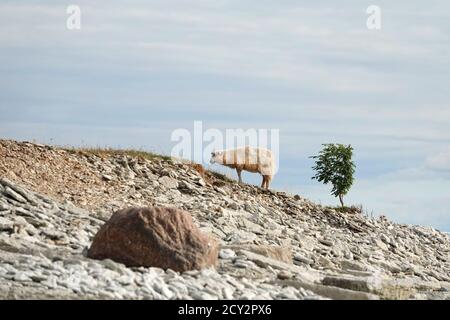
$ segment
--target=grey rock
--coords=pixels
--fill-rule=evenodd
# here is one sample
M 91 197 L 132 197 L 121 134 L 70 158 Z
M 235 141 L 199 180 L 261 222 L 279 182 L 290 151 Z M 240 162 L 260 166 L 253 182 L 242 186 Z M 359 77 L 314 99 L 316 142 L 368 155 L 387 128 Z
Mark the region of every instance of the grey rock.
M 273 282 L 280 285 L 288 285 L 293 287 L 300 288 L 311 291 L 317 295 L 333 299 L 340 300 L 379 300 L 379 296 L 365 292 L 357 291 L 319 284 L 307 282 L 296 280 L 281 280 Z
M 8 219 L 1 217 L 0 218 L 0 231 L 8 231 L 13 230 L 14 224 L 14 222 L 9 219 Z
M 158 182 L 166 188 L 169 189 L 174 189 L 178 188 L 178 184 L 177 180 L 168 176 L 164 176 L 160 178 L 159 177 Z
M 328 239 L 319 239 L 319 242 L 324 245 L 329 246 L 333 246 L 333 241 L 332 241 Z
M 5 187 L 3 193 L 13 199 L 21 203 L 26 203 L 27 201 L 25 198 L 18 193 L 13 190 L 9 187 Z
M 294 263 L 300 262 L 298 263 L 302 264 L 311 265 L 315 262 L 313 260 L 302 255 L 297 253 L 298 254 L 294 254 Z
M 236 255 L 235 251 L 234 251 L 231 249 L 221 249 L 219 252 L 219 257 L 222 259 L 231 259 L 235 257 Z
M 102 176 L 103 180 L 108 181 L 114 180 L 113 179 L 113 177 L 111 175 L 103 174 Z

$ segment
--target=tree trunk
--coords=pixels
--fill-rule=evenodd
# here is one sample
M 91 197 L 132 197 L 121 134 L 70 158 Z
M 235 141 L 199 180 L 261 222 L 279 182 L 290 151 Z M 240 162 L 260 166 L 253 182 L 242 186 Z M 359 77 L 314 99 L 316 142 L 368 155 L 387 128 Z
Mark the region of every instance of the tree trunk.
M 342 207 L 344 207 L 343 197 L 344 196 L 340 194 L 339 197 L 340 202 Z

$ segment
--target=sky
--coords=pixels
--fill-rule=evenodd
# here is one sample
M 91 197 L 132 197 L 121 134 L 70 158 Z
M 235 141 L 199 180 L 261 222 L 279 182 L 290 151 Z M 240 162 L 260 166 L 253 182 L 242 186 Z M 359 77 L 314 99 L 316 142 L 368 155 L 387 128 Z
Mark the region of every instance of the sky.
M 67 1 L 61 0 L 15 1 L 1 0 L 0 7 L 0 137 L 59 145 L 134 148 L 169 154 L 175 143 L 170 138 L 173 131 L 179 128 L 193 130 L 194 120 L 202 121 L 205 128 L 280 129 L 280 168 L 273 181 L 273 188 L 301 195 L 323 204 L 337 205 L 339 201 L 329 194 L 330 187 L 311 180 L 313 163 L 309 157 L 319 151 L 322 143 L 344 143 L 353 145 L 356 166 L 355 183 L 345 200 L 347 204 L 362 205 L 369 216 L 385 215 L 395 222 L 429 226 L 449 232 L 450 225 L 450 2 L 443 0 L 360 1 L 356 0 L 331 1 L 203 0 Z M 81 30 L 70 30 L 66 27 L 68 5 L 78 5 L 81 11 Z M 369 30 L 366 25 L 368 5 L 381 7 L 381 30 Z M 244 182 L 260 184 L 260 176 L 244 172 Z M 235 176 L 233 171 L 204 163 L 207 167 Z

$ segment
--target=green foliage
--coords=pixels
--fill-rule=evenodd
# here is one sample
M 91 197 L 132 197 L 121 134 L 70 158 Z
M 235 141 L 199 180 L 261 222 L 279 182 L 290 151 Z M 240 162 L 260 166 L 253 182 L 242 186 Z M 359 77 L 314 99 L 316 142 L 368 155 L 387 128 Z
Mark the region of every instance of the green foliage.
M 341 205 L 344 206 L 343 200 L 343 196 L 347 194 L 353 183 L 353 175 L 355 171 L 355 166 L 352 160 L 353 149 L 350 144 L 348 146 L 341 144 L 323 144 L 324 148 L 315 156 L 311 156 L 310 158 L 315 159 L 315 164 L 312 169 L 317 173 L 311 178 L 327 184 L 331 182 L 332 186 L 331 194 L 339 198 Z

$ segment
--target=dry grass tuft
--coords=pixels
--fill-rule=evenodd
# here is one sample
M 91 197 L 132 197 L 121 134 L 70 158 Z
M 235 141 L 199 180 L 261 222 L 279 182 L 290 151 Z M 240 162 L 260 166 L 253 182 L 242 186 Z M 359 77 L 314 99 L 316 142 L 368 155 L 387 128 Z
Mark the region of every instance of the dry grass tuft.
M 171 157 L 147 151 L 142 150 L 128 149 L 117 149 L 106 147 L 107 148 L 93 147 L 89 147 L 85 148 L 63 148 L 67 151 L 73 153 L 78 153 L 98 156 L 104 158 L 115 156 L 128 156 L 136 158 L 141 158 L 149 160 L 153 160 L 158 159 L 168 161 L 172 161 Z

